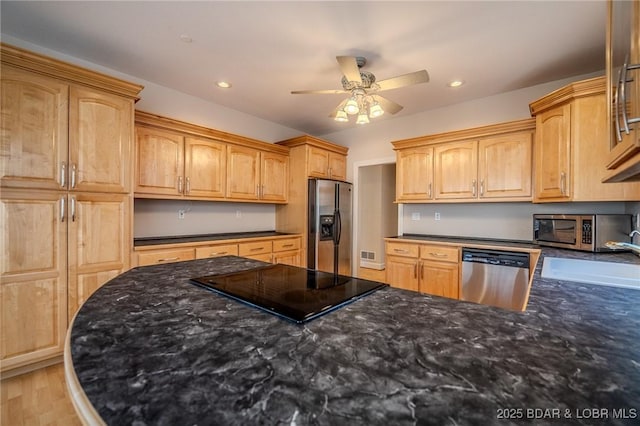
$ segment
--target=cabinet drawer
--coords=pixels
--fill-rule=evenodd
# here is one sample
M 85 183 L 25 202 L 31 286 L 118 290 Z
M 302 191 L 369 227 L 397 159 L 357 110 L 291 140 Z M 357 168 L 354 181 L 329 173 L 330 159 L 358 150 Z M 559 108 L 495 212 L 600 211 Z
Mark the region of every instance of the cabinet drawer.
M 459 262 L 459 249 L 456 247 L 436 246 L 425 245 L 420 247 L 420 258 L 425 259 L 457 263 Z
M 195 256 L 193 247 L 188 249 L 180 249 L 156 251 L 145 253 L 138 253 L 138 266 L 144 266 L 158 264 L 177 262 L 189 260 L 193 260 Z
M 412 244 L 392 242 L 387 243 L 386 253 L 389 255 L 412 257 L 417 258 L 419 254 L 419 246 L 416 244 Z
M 257 241 L 259 242 L 254 242 L 238 243 L 238 254 L 243 257 L 252 256 L 260 254 L 270 254 L 272 251 L 272 241 Z
M 296 250 L 300 249 L 300 238 L 289 238 L 287 239 L 281 239 L 273 241 L 273 252 L 278 252 L 292 250 Z
M 225 245 L 220 245 L 201 247 L 196 247 L 195 252 L 196 259 L 210 258 L 215 257 L 230 255 L 238 255 L 238 244 L 227 244 Z

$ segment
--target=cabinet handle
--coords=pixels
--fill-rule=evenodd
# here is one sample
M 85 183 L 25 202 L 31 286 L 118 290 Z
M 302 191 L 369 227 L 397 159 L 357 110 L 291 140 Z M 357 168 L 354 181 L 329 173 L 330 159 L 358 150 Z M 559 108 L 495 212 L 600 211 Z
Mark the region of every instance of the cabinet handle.
M 260 198 L 259 187 L 259 185 L 256 185 L 256 189 L 255 194 L 257 198 Z
M 265 248 L 263 247 L 259 247 L 257 248 L 251 248 L 250 251 L 257 251 L 262 250 Z
M 409 251 L 405 249 L 402 249 L 394 248 L 394 252 L 399 253 L 409 253 Z
M 481 197 L 484 196 L 484 180 L 483 178 L 480 182 L 480 195 Z
M 448 257 L 446 253 L 430 252 L 429 253 L 429 254 L 435 257 L 444 258 L 444 257 Z
M 61 186 L 63 189 L 66 185 L 66 162 L 63 161 L 61 164 L 60 173 L 60 178 Z
M 431 199 L 432 197 L 432 185 L 431 181 L 428 185 L 428 198 Z
M 76 218 L 76 201 L 75 197 L 71 197 L 71 204 L 70 208 L 71 212 L 71 218 L 72 222 L 75 222 Z
M 415 263 L 414 266 L 414 278 L 418 278 L 417 272 L 418 264 L 419 263 Z
M 627 80 L 627 71 L 629 70 L 640 69 L 640 64 L 632 65 L 628 65 L 628 56 L 627 56 L 621 69 L 622 75 L 620 82 L 620 99 L 619 99 L 622 109 L 622 122 L 624 126 L 624 130 L 627 135 L 630 133 L 629 125 L 635 123 L 640 122 L 640 117 L 631 119 L 629 119 L 627 115 L 626 100 L 626 83 L 633 81 L 634 80 Z
M 171 261 L 179 260 L 181 258 L 177 257 L 171 257 L 173 258 L 168 258 L 158 259 L 157 262 L 158 263 L 162 262 Z
M 183 191 L 183 180 L 182 176 L 178 176 L 178 193 L 182 193 Z
M 283 248 L 292 247 L 295 245 L 293 244 L 286 244 L 282 246 Z
M 472 180 L 472 196 L 475 197 L 477 192 L 477 182 L 474 178 L 474 180 Z
M 185 184 L 186 190 L 186 194 L 189 194 L 190 192 L 190 177 L 186 177 L 186 186 Z
M 209 257 L 216 256 L 224 255 L 228 253 L 229 252 L 226 251 L 222 252 L 213 252 L 209 254 Z
M 76 171 L 77 169 L 76 164 L 72 164 L 71 169 L 71 188 L 75 188 L 76 186 Z
M 61 222 L 65 222 L 65 197 L 63 197 L 60 199 L 61 203 L 61 211 L 60 215 L 61 219 Z
M 620 124 L 620 92 L 621 88 L 624 84 L 622 81 L 622 75 L 623 67 L 621 67 L 618 73 L 618 82 L 616 90 L 614 95 L 614 99 L 615 111 L 614 116 L 616 128 L 617 141 L 622 142 L 622 134 Z
M 566 187 L 565 189 L 566 181 L 566 176 L 565 172 L 561 172 L 560 177 L 560 185 L 561 193 L 563 196 L 566 195 Z
M 264 198 L 264 193 L 265 185 L 261 185 L 260 197 L 261 199 Z
M 424 264 L 422 263 L 420 263 L 420 279 L 424 279 Z
M 332 168 L 330 168 L 332 167 L 328 168 L 328 175 L 331 179 L 332 175 Z

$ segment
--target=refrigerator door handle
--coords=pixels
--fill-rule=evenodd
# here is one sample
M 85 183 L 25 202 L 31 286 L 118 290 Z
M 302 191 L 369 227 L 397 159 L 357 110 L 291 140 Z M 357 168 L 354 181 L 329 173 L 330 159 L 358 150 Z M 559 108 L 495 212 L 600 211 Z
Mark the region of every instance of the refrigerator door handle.
M 335 217 L 335 225 L 336 229 L 334 233 L 334 244 L 339 245 L 341 237 L 341 226 L 342 224 L 341 219 L 340 210 L 336 210 L 334 215 Z

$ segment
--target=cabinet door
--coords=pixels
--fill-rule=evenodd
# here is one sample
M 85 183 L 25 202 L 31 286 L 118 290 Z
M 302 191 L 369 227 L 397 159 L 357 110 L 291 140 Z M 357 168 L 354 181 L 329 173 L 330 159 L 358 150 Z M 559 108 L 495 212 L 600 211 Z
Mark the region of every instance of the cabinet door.
M 309 147 L 308 156 L 308 173 L 309 177 L 329 178 L 329 152 L 325 150 L 318 148 L 313 147 Z
M 231 255 L 238 256 L 238 244 L 221 244 L 219 245 L 214 245 L 202 247 L 197 247 L 195 250 L 195 258 L 198 259 L 210 258 Z
M 67 322 L 67 222 L 62 220 L 66 210 L 64 193 L 49 191 L 3 189 L 0 210 L 0 236 L 2 243 L 0 294 L 0 363 L 3 371 L 56 356 L 62 355 Z
M 505 136 L 479 140 L 479 198 L 524 198 L 531 197 L 532 155 L 532 135 L 528 132 L 524 132 Z
M 101 286 L 121 273 L 129 269 L 130 221 L 130 200 L 128 195 L 118 194 L 103 194 L 71 193 L 69 197 L 69 282 L 68 296 L 69 318 L 73 317 L 78 308 Z
M 433 193 L 433 147 L 420 147 L 400 150 L 397 153 L 396 176 L 397 176 L 396 187 L 396 196 L 398 201 L 420 201 L 432 199 Z
M 195 259 L 195 249 L 188 247 L 184 248 L 166 249 L 141 252 L 138 255 L 138 266 L 143 266 L 161 264 L 186 261 Z
M 185 153 L 185 195 L 191 197 L 222 198 L 225 196 L 226 183 L 226 144 L 211 140 L 190 138 L 186 138 L 184 151 Z
M 261 176 L 260 199 L 267 201 L 280 202 L 286 202 L 288 195 L 289 171 L 289 156 L 268 152 L 261 153 Z
M 58 189 L 66 185 L 66 165 L 68 158 L 68 86 L 56 80 L 3 66 L 1 77 L 1 123 L 0 178 L 3 187 L 23 187 L 49 189 Z
M 394 287 L 404 289 L 415 291 L 419 291 L 418 264 L 418 260 L 415 258 L 410 258 L 391 256 L 387 256 L 386 265 L 386 279 L 388 284 Z
M 227 198 L 247 200 L 257 200 L 259 191 L 260 179 L 260 152 L 254 149 L 240 146 L 230 145 L 227 148 Z
M 329 170 L 329 178 L 333 179 L 346 181 L 347 172 L 346 168 L 346 156 L 339 154 L 329 152 L 329 165 L 328 163 Z
M 291 250 L 293 251 L 288 251 L 273 253 L 273 258 L 272 263 L 277 264 L 284 264 L 294 266 L 301 266 L 301 250 Z
M 133 101 L 118 96 L 100 92 L 85 88 L 72 86 L 70 90 L 69 105 L 69 158 L 70 176 L 69 189 L 83 191 L 129 193 L 130 189 L 130 166 L 131 146 L 133 135 Z
M 628 120 L 640 117 L 640 68 L 627 70 L 625 86 L 621 91 L 621 69 L 625 59 L 629 59 L 627 65 L 640 65 L 640 1 L 615 1 L 608 1 L 609 10 L 607 57 L 607 86 L 610 109 L 608 117 L 612 117 L 611 129 L 609 133 L 610 143 L 610 151 L 607 163 L 607 169 L 625 168 L 624 162 L 635 155 L 637 157 L 630 163 L 635 164 L 634 168 L 638 169 L 640 146 L 640 123 L 628 123 L 629 133 L 626 132 L 623 114 L 623 109 Z M 626 98 L 623 105 L 622 95 Z
M 429 261 L 422 261 L 420 267 L 420 291 L 426 293 L 434 295 L 456 299 L 459 299 L 459 268 L 457 263 L 453 263 Z
M 135 192 L 141 194 L 155 194 L 175 196 L 181 195 L 184 187 L 183 175 L 184 169 L 184 138 L 180 135 L 169 132 L 137 126 L 136 131 L 135 168 Z
M 535 199 L 547 199 L 551 198 L 564 199 L 570 198 L 571 190 L 570 150 L 571 144 L 571 104 L 565 104 L 536 115 L 536 126 L 535 187 Z
M 435 199 L 472 199 L 477 197 L 478 186 L 477 177 L 477 141 L 466 141 L 439 145 L 434 148 L 434 175 Z

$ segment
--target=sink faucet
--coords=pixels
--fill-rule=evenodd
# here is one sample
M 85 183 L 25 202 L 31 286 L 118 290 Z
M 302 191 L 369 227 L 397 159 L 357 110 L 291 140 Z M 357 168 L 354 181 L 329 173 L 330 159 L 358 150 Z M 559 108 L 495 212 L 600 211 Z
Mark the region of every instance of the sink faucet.
M 634 235 L 640 235 L 640 231 L 634 229 L 629 235 L 629 237 L 634 237 Z
M 639 256 L 640 256 L 640 245 L 630 244 L 631 243 L 621 242 L 609 241 L 605 243 L 605 246 L 612 249 L 619 249 L 621 250 L 626 249 L 630 250 L 635 254 Z M 639 231 L 634 231 L 637 232 Z

